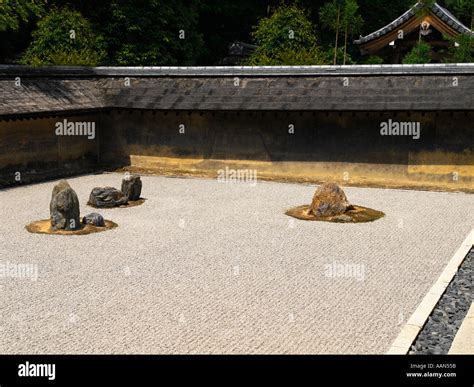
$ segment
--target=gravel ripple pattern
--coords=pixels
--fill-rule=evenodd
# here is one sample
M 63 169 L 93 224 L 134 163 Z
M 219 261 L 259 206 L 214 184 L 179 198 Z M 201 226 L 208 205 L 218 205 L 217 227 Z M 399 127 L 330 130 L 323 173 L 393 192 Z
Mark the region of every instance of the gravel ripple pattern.
M 144 176 L 142 196 L 148 200 L 139 207 L 101 211 L 105 217 L 117 223 L 118 227 L 107 232 L 81 236 L 33 235 L 23 228 L 27 223 L 49 217 L 49 203 L 54 181 L 0 190 L 0 263 L 37 265 L 37 280 L 12 276 L 0 277 L 0 353 L 298 353 L 351 354 L 385 353 L 473 226 L 474 196 L 467 194 L 378 189 L 344 188 L 350 202 L 385 212 L 385 217 L 373 223 L 345 224 L 299 221 L 283 214 L 288 209 L 311 201 L 315 186 L 260 181 L 256 184 L 219 182 L 215 179 L 189 179 Z M 123 175 L 114 173 L 76 177 L 68 180 L 79 196 L 82 216 L 92 211 L 85 205 L 94 186 L 119 186 Z

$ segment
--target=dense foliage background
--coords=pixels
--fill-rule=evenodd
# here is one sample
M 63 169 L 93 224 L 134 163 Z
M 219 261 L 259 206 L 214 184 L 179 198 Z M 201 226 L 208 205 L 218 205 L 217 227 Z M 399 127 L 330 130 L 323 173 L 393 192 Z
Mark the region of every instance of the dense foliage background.
M 414 4 L 415 0 L 276 0 L 105 0 L 0 0 L 0 63 L 46 64 L 111 65 L 216 65 L 227 55 L 228 47 L 234 40 L 256 44 L 258 48 L 245 64 L 265 65 L 288 64 L 380 63 L 380 58 L 362 58 L 352 42 L 354 37 L 375 31 L 400 15 Z M 445 6 L 468 26 L 473 26 L 474 0 L 439 0 L 440 4 Z M 409 58 L 410 63 L 427 61 L 426 47 L 422 45 Z M 456 54 L 459 61 L 472 60 L 469 40 L 464 39 L 461 54 Z

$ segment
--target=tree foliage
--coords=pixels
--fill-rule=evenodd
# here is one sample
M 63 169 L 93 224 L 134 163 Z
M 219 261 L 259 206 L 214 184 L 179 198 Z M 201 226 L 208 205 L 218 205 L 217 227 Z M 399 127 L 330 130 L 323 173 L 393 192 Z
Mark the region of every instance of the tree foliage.
M 323 25 L 335 33 L 335 38 L 333 64 L 337 64 L 339 62 L 336 54 L 338 52 L 339 42 L 339 36 L 341 32 L 344 34 L 344 47 L 343 45 L 344 54 L 341 62 L 346 65 L 347 59 L 347 50 L 350 38 L 360 31 L 363 24 L 363 20 L 359 13 L 359 6 L 356 0 L 333 0 L 321 7 L 320 18 Z
M 371 55 L 365 60 L 364 64 L 373 65 L 379 65 L 384 63 L 384 59 L 382 57 L 375 55 Z
M 259 47 L 247 63 L 272 65 L 285 64 L 315 64 L 328 63 L 339 64 L 368 61 L 353 42 L 354 36 L 368 34 L 391 22 L 415 4 L 416 0 L 240 0 L 192 0 L 102 0 L 0 0 L 0 61 L 8 63 L 18 63 L 19 58 L 23 57 L 22 63 L 43 64 L 61 63 L 66 64 L 152 65 L 217 65 L 227 54 L 229 45 L 236 41 L 249 42 L 254 41 Z M 50 16 L 65 8 L 83 15 L 77 21 L 86 19 L 89 38 L 83 46 L 78 39 L 74 47 L 64 34 L 73 18 L 65 19 L 64 28 L 33 30 L 46 20 L 53 23 Z M 474 0 L 437 0 L 439 4 L 447 8 L 467 26 L 473 28 L 474 18 Z M 469 57 L 464 49 L 465 44 L 460 40 L 461 49 L 452 48 L 449 52 L 457 62 Z M 426 12 L 434 0 L 425 0 Z M 180 38 L 180 32 L 184 32 L 184 38 Z
M 130 0 L 113 0 L 111 3 L 110 18 L 103 32 L 108 37 L 108 48 L 111 62 L 121 65 L 193 65 L 203 45 L 202 35 L 196 29 L 198 18 L 198 9 L 196 5 L 189 4 L 182 0 L 167 1 L 157 0 L 142 1 Z
M 474 0 L 445 0 L 446 6 L 449 7 L 456 16 L 467 25 L 470 26 L 471 31 L 474 26 Z
M 344 32 L 344 55 L 343 64 L 346 64 L 347 60 L 347 56 L 348 40 L 361 30 L 362 26 L 364 22 L 362 18 L 359 13 L 359 6 L 356 0 L 345 0 L 342 12 L 341 22 L 341 26 Z
M 402 64 L 428 64 L 431 60 L 431 46 L 427 43 L 422 41 L 412 48 L 412 49 L 405 57 Z
M 304 10 L 294 5 L 283 5 L 273 10 L 271 16 L 261 19 L 252 34 L 255 43 L 258 47 L 250 57 L 248 63 L 252 65 L 271 65 L 284 64 L 288 63 L 305 65 L 316 64 L 321 64 L 323 59 L 319 48 L 317 45 L 316 33 L 313 26 Z
M 470 63 L 474 62 L 474 57 L 473 53 L 474 49 L 474 38 L 467 34 L 462 34 L 455 38 L 450 37 L 446 37 L 451 43 L 449 50 L 449 55 L 446 62 L 457 63 Z
M 417 12 L 417 16 L 421 17 L 425 16 L 429 14 L 433 6 L 436 2 L 436 0 L 419 0 L 419 2 L 421 5 Z
M 61 9 L 54 9 L 38 21 L 37 28 L 33 33 L 33 40 L 23 56 L 21 60 L 22 63 L 36 66 L 43 65 L 89 65 L 91 66 L 99 64 L 105 59 L 106 54 L 104 47 L 103 39 L 94 33 L 88 20 L 86 19 L 78 12 L 65 7 Z
M 0 31 L 11 30 L 18 30 L 21 22 L 26 22 L 33 16 L 39 16 L 43 11 L 44 1 L 26 0 L 0 0 Z

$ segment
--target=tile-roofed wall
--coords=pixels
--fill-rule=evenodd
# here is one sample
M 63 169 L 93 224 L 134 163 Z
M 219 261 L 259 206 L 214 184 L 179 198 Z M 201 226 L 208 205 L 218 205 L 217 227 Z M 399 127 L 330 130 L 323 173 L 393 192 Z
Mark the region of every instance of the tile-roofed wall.
M 56 68 L 34 69 L 12 66 L 0 66 L 0 115 L 32 114 L 95 110 L 107 108 L 153 109 L 162 110 L 287 110 L 291 111 L 318 110 L 360 111 L 421 110 L 473 110 L 474 64 L 460 65 L 394 66 L 322 66 L 242 68 L 74 68 Z M 15 77 L 20 77 L 21 86 L 15 85 Z M 453 77 L 458 78 L 458 87 L 453 85 Z M 130 78 L 130 86 L 125 85 L 125 77 Z
M 390 76 L 379 77 L 347 77 L 348 86 L 343 86 L 344 78 L 332 77 L 316 77 L 240 78 L 238 87 L 234 83 L 234 78 L 131 78 L 131 87 L 123 87 L 123 80 L 119 78 L 109 79 L 105 88 L 107 105 L 123 108 L 174 110 L 273 110 L 281 111 L 318 110 L 360 111 L 373 110 L 455 110 L 472 109 L 474 105 L 474 77 L 459 76 L 459 87 L 453 87 L 453 76 L 399 76 L 395 78 Z
M 36 78 L 20 77 L 20 84 L 16 85 L 15 79 L 0 79 L 0 115 L 7 115 L 58 112 L 70 111 L 91 110 L 100 109 L 103 105 L 103 98 L 97 80 L 91 79 L 76 79 Z

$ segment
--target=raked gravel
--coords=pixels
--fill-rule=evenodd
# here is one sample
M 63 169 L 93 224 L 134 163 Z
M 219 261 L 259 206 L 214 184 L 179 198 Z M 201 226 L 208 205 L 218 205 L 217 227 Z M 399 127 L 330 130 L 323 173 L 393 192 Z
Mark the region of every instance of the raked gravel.
M 368 353 L 385 353 L 401 329 L 474 225 L 474 196 L 467 194 L 375 189 L 345 188 L 346 194 L 352 203 L 384 211 L 387 216 L 373 223 L 361 224 L 340 224 L 300 221 L 283 215 L 288 208 L 310 203 L 315 186 L 262 182 L 253 186 L 243 183 L 223 183 L 216 180 L 171 178 L 144 176 L 143 195 L 147 200 L 142 206 L 98 211 L 120 227 L 106 232 L 82 236 L 63 236 L 30 234 L 23 227 L 31 221 L 48 218 L 50 196 L 54 182 L 0 190 L 0 264 L 30 263 L 38 266 L 38 281 L 8 276 L 0 279 L 0 353 Z M 102 174 L 68 179 L 80 198 L 82 215 L 97 211 L 85 205 L 92 187 L 107 185 L 120 187 L 122 174 Z M 345 276 L 329 276 L 328 265 L 346 265 Z

